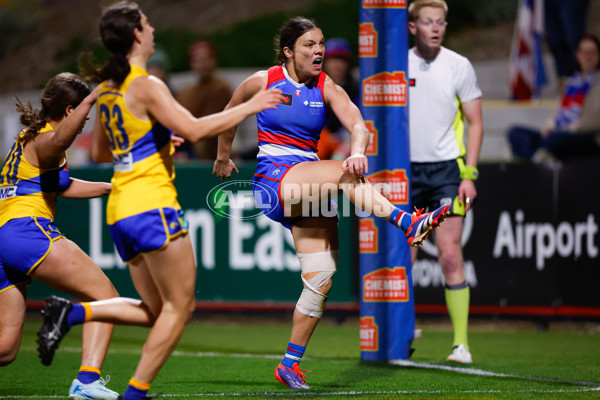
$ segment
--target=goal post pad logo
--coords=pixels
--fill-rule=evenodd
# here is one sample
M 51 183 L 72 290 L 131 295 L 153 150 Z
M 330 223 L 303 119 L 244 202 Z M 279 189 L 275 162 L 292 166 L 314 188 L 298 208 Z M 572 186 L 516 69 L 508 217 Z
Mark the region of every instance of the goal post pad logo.
M 396 169 L 392 170 L 383 170 L 368 176 L 368 180 L 372 186 L 388 199 L 392 204 L 408 204 L 409 184 L 405 169 Z
M 375 318 L 371 316 L 360 317 L 360 351 L 379 351 L 379 327 L 375 322 Z
M 364 79 L 362 83 L 362 100 L 364 106 L 407 106 L 407 81 L 404 71 L 399 71 L 389 72 L 385 71 L 371 76 Z
M 365 125 L 369 133 L 370 138 L 368 146 L 365 155 L 369 156 L 378 154 L 378 143 L 379 139 L 378 136 L 379 132 L 375 125 L 374 121 L 370 120 L 365 120 Z
M 363 8 L 406 8 L 407 4 L 407 0 L 362 0 Z
M 363 275 L 363 302 L 409 302 L 409 293 L 408 280 L 405 267 L 399 267 L 391 268 L 385 267 Z
M 359 247 L 360 253 L 366 253 L 377 254 L 379 250 L 378 245 L 378 229 L 375 225 L 373 218 L 366 218 L 359 221 Z
M 378 32 L 376 31 L 372 22 L 359 24 L 359 57 L 369 57 L 373 58 L 378 56 Z

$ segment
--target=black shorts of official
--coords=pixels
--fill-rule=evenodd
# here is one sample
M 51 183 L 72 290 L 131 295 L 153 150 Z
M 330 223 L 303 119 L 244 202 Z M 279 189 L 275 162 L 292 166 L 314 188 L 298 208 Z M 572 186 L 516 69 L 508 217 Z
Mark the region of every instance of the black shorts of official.
M 459 162 L 456 160 L 447 160 L 449 161 L 420 163 L 411 163 L 412 178 L 411 185 L 411 200 L 412 206 L 429 212 L 446 205 L 450 206 L 450 214 L 455 215 L 465 215 L 464 204 L 459 203 L 458 194 L 458 189 L 462 180 Z

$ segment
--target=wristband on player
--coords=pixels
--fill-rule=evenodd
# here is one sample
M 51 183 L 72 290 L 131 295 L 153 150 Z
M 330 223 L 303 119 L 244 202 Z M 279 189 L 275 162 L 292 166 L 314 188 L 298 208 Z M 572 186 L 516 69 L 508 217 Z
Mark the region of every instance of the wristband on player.
M 465 165 L 461 172 L 461 179 L 466 179 L 474 181 L 478 179 L 479 175 L 479 171 L 476 167 L 470 166 Z
M 364 158 L 367 156 L 365 155 L 360 153 L 356 153 L 351 155 L 348 157 L 348 159 L 353 158 Z

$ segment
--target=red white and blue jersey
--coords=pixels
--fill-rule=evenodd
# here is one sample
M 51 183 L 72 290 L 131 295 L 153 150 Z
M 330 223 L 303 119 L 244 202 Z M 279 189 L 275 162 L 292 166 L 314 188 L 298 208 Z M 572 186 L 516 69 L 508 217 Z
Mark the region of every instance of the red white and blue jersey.
M 271 67 L 268 71 L 267 89 L 276 88 L 282 91 L 283 99 L 276 109 L 267 109 L 257 114 L 259 150 L 257 157 L 260 161 L 270 161 L 275 162 L 285 160 L 297 162 L 318 160 L 317 154 L 317 147 L 321 132 L 325 124 L 327 111 L 323 95 L 323 89 L 326 76 L 323 72 L 312 82 L 305 84 L 298 83 L 291 79 L 286 69 L 283 65 Z

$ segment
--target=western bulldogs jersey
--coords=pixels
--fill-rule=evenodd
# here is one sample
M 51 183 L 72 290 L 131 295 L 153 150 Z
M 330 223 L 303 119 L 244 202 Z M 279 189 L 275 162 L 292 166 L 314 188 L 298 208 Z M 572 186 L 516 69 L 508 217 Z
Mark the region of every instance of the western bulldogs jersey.
M 55 213 L 57 195 L 66 190 L 70 184 L 70 176 L 67 166 L 66 158 L 63 165 L 57 168 L 49 169 L 44 169 L 34 166 L 28 162 L 24 154 L 24 146 L 20 134 L 8 154 L 0 171 L 0 227 L 12 219 L 26 217 L 42 217 L 53 221 Z M 44 132 L 52 130 L 52 126 L 48 124 L 39 131 Z
M 257 114 L 258 135 L 259 147 L 258 160 L 268 159 L 274 161 L 284 157 L 298 161 L 311 161 L 318 160 L 316 153 L 321 131 L 326 121 L 326 107 L 323 95 L 323 89 L 326 76 L 323 72 L 313 81 L 307 84 L 298 83 L 291 79 L 285 67 L 281 65 L 272 67 L 268 71 L 268 78 L 267 89 L 274 88 L 283 91 L 283 99 L 276 109 L 267 109 Z

